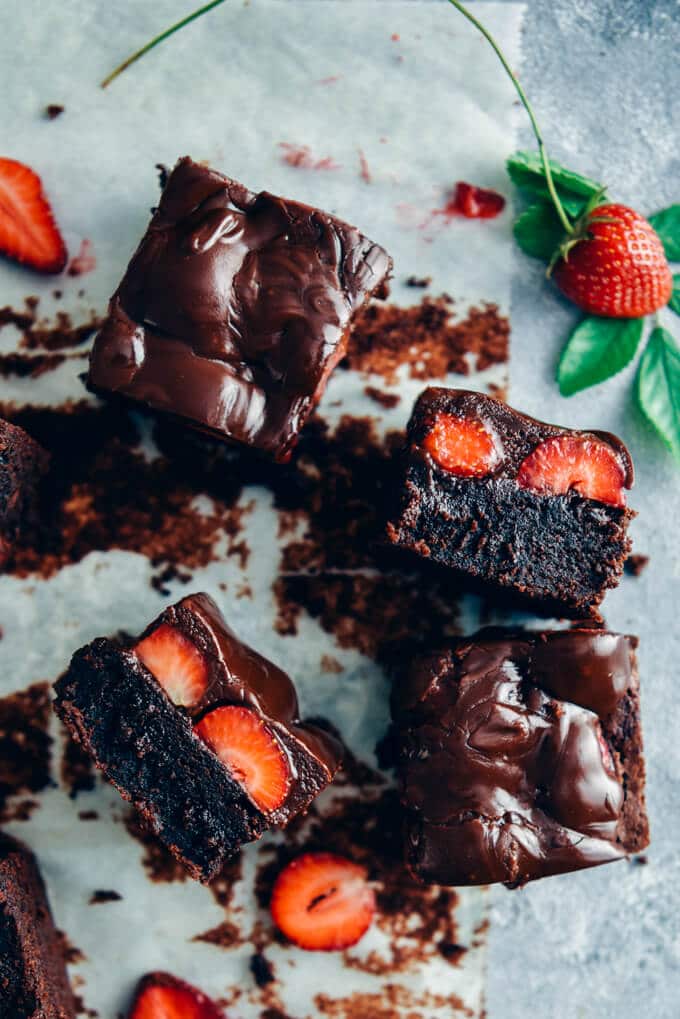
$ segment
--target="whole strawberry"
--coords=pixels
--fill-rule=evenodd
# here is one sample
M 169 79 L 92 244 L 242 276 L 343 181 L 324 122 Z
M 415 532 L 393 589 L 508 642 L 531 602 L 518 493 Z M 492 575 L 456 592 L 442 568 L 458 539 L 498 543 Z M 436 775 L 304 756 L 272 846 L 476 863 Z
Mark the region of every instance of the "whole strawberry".
M 561 291 L 574 303 L 590 314 L 615 318 L 638 318 L 654 312 L 667 304 L 672 292 L 673 280 L 661 241 L 649 222 L 631 208 L 618 204 L 603 204 L 587 213 L 577 227 L 577 235 L 569 239 L 564 255 L 554 264 L 553 277 Z

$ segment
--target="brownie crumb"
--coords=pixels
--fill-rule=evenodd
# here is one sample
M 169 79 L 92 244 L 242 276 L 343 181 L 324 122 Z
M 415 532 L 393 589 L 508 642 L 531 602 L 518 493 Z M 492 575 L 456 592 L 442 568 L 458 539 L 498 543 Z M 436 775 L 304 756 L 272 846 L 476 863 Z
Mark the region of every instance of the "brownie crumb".
M 45 118 L 51 121 L 56 119 L 65 112 L 65 107 L 60 104 L 48 104 L 45 108 Z
M 649 556 L 638 554 L 631 554 L 624 564 L 624 570 L 629 576 L 638 577 L 642 573 L 649 563 Z
M 122 900 L 123 897 L 117 892 L 113 890 L 102 890 L 100 889 L 93 892 L 89 900 L 90 905 L 107 903 Z
M 357 317 L 349 342 L 347 354 L 342 366 L 364 372 L 381 374 L 388 382 L 394 382 L 401 365 L 408 365 L 410 378 L 425 380 L 444 378 L 450 371 L 466 376 L 473 370 L 481 371 L 493 365 L 507 362 L 509 354 L 510 323 L 493 302 L 471 308 L 465 317 L 457 321 L 453 319 L 454 301 L 446 293 L 436 298 L 426 297 L 417 305 L 406 307 L 375 302 Z
M 632 862 L 637 865 L 647 865 L 649 862 L 648 856 L 645 854 L 639 854 L 632 857 Z
M 50 683 L 40 681 L 24 690 L 0 699 L 0 820 L 5 822 L 19 817 L 25 820 L 37 804 L 34 800 L 26 800 L 11 807 L 8 801 L 12 798 L 24 793 L 38 793 L 51 784 L 50 772 L 52 740 L 49 734 L 51 715 Z
M 124 822 L 128 833 L 140 843 L 144 850 L 142 863 L 151 881 L 158 883 L 184 882 L 188 880 L 188 873 L 182 864 L 174 858 L 168 849 L 161 843 L 159 839 L 143 826 L 136 813 L 132 810 L 128 810 L 125 815 Z
M 430 286 L 432 282 L 432 276 L 420 277 L 412 275 L 405 280 L 405 285 L 411 288 L 424 289 Z
M 392 409 L 400 403 L 401 398 L 398 394 L 385 391 L 372 386 L 366 386 L 364 390 L 365 395 L 386 409 Z
M 69 965 L 74 965 L 87 960 L 86 954 L 81 949 L 72 944 L 67 934 L 61 930 L 57 930 L 57 934 L 63 954 L 65 962 Z
M 225 921 L 215 927 L 210 929 L 195 936 L 191 940 L 195 942 L 202 942 L 211 944 L 223 948 L 230 949 L 242 943 L 243 940 L 238 925 Z
M 95 821 L 99 819 L 99 813 L 95 810 L 84 810 L 78 812 L 78 816 L 79 820 L 84 822 Z
M 321 656 L 320 664 L 321 672 L 332 674 L 339 674 L 343 672 L 344 668 L 338 660 L 332 656 L 327 654 Z
M 75 799 L 80 792 L 90 791 L 95 788 L 96 780 L 96 772 L 91 759 L 82 748 L 70 735 L 63 726 L 63 747 L 61 763 L 61 782 L 67 788 L 70 799 Z
M 159 163 L 155 165 L 158 172 L 158 180 L 160 189 L 162 190 L 165 188 L 170 171 L 168 167 L 164 164 Z
M 254 979 L 258 987 L 262 988 L 275 981 L 276 978 L 273 964 L 262 953 L 258 952 L 251 957 L 249 965 Z
M 439 952 L 445 960 L 453 965 L 457 965 L 464 956 L 467 951 L 465 947 L 458 944 L 445 941 L 440 941 L 437 947 Z
M 40 350 L 52 352 L 81 347 L 92 337 L 102 323 L 94 311 L 86 322 L 75 325 L 69 315 L 64 312 L 58 312 L 54 320 L 39 319 L 37 312 L 39 304 L 38 298 L 26 298 L 24 309 L 16 310 L 7 306 L 0 309 L 0 329 L 8 325 L 15 326 L 21 333 L 20 347 L 26 350 Z

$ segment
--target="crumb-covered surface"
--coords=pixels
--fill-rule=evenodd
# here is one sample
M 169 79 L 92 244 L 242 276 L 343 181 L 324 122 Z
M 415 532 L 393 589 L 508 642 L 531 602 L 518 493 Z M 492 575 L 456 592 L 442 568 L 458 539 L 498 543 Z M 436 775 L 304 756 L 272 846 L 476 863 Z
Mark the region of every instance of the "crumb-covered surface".
M 250 847 L 205 889 L 187 877 L 64 735 L 53 717 L 44 733 L 52 739 L 48 785 L 8 794 L 9 825 L 39 850 L 58 925 L 83 954 L 69 961 L 82 1015 L 125 1016 L 133 984 L 143 970 L 163 968 L 204 988 L 238 1019 L 355 1019 L 373 1014 L 398 1019 L 481 1013 L 485 895 L 435 892 L 405 884 L 388 773 L 376 779 L 373 749 L 387 726 L 388 673 L 396 661 L 440 632 L 456 632 L 477 609 L 447 583 L 391 559 L 380 540 L 394 447 L 423 379 L 424 338 L 409 335 L 427 317 L 422 298 L 452 295 L 431 342 L 435 372 L 459 368 L 473 387 L 506 386 L 508 271 L 484 256 L 491 246 L 508 258 L 512 243 L 506 219 L 480 224 L 458 220 L 419 229 L 462 173 L 429 130 L 406 115 L 411 105 L 457 134 L 457 161 L 484 161 L 483 185 L 503 187 L 497 153 L 512 148 L 513 94 L 494 77 L 495 59 L 466 32 L 442 35 L 439 5 L 418 1 L 419 39 L 414 37 L 411 5 L 390 0 L 378 6 L 327 0 L 321 19 L 306 0 L 221 6 L 102 92 L 91 84 L 162 17 L 169 24 L 186 13 L 177 0 L 134 17 L 76 0 L 66 12 L 27 1 L 0 42 L 17 71 L 5 101 L 16 146 L 40 173 L 79 274 L 43 281 L 4 263 L 0 348 L 1 409 L 43 441 L 55 457 L 37 524 L 0 580 L 0 697 L 61 675 L 74 649 L 101 635 L 136 631 L 167 604 L 194 590 L 208 589 L 237 633 L 294 676 L 305 714 L 329 718 L 358 759 L 308 819 L 286 835 Z M 330 210 L 385 246 L 398 264 L 384 312 L 393 318 L 378 361 L 368 364 L 364 342 L 355 364 L 338 368 L 292 462 L 279 470 L 163 420 L 94 400 L 80 383 L 93 333 L 158 200 L 156 163 L 170 167 L 184 153 L 260 188 Z M 310 956 L 281 942 L 253 893 L 272 881 L 274 864 L 308 845 L 352 854 L 369 862 L 381 909 L 366 939 L 348 953 Z M 449 78 L 452 62 L 480 92 L 473 106 L 453 101 L 458 86 L 433 94 L 429 81 Z M 489 16 L 517 59 L 518 8 L 493 8 Z M 330 157 L 337 168 L 325 173 L 285 160 L 279 141 L 307 147 L 312 163 Z M 368 71 L 383 77 L 379 113 L 365 106 Z M 45 59 L 37 68 L 17 39 L 30 30 Z M 257 40 L 224 60 L 224 34 Z M 39 114 L 54 97 L 68 110 L 52 124 Z M 49 79 L 40 102 L 21 83 Z M 214 102 L 216 81 L 222 94 L 239 94 L 239 104 Z M 397 207 L 409 200 L 415 225 L 405 224 Z M 427 288 L 406 285 L 408 277 L 429 281 Z

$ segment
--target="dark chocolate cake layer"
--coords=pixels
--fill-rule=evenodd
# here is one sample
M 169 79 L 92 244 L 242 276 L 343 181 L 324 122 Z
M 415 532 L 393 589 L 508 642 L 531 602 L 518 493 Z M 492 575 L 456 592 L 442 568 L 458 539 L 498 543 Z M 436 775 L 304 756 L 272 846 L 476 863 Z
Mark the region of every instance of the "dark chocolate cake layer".
M 0 833 L 0 1015 L 5 1019 L 75 1019 L 75 1005 L 66 972 L 62 942 L 54 926 L 43 882 L 33 855 L 22 843 Z
M 594 615 L 607 589 L 617 586 L 631 544 L 626 532 L 634 513 L 625 506 L 624 489 L 633 483 L 632 462 L 621 441 L 603 432 L 578 432 L 538 422 L 483 394 L 432 388 L 420 395 L 410 420 L 399 511 L 388 525 L 389 541 L 455 571 L 475 583 L 495 587 L 566 615 Z M 448 420 L 464 430 L 448 448 L 431 440 Z M 452 455 L 468 459 L 454 463 Z
M 351 226 L 319 210 L 263 192 L 256 195 L 237 182 L 184 157 L 169 175 L 158 208 L 110 304 L 109 314 L 94 344 L 88 384 L 97 391 L 114 393 L 181 417 L 218 437 L 249 445 L 280 460 L 287 459 L 304 423 L 323 393 L 328 377 L 344 353 L 352 317 L 372 295 L 384 295 L 391 262 L 386 252 Z
M 402 798 L 407 811 L 407 860 L 414 874 L 428 883 L 463 885 L 502 882 L 513 887 L 534 879 L 614 861 L 646 847 L 649 837 L 644 798 L 644 767 L 634 638 L 599 631 L 575 630 L 560 632 L 506 634 L 484 630 L 476 637 L 451 643 L 446 649 L 415 664 L 394 691 L 393 707 Z
M 199 880 L 209 881 L 242 844 L 258 838 L 267 827 L 284 824 L 310 804 L 339 768 L 341 750 L 335 739 L 324 731 L 299 720 L 297 700 L 290 677 L 235 638 L 208 595 L 192 595 L 165 611 L 134 644 L 124 646 L 102 638 L 75 653 L 68 672 L 56 683 L 56 711 L 104 775 L 132 802 L 146 823 Z M 273 784 L 272 794 L 247 785 L 250 771 L 258 782 L 260 769 Z M 239 744 L 244 741 L 261 749 L 262 760 L 248 760 Z
M 13 544 L 21 527 L 31 522 L 37 510 L 38 488 L 42 476 L 47 469 L 49 457 L 46 451 L 22 429 L 0 419 L 0 569 L 4 566 L 11 553 Z

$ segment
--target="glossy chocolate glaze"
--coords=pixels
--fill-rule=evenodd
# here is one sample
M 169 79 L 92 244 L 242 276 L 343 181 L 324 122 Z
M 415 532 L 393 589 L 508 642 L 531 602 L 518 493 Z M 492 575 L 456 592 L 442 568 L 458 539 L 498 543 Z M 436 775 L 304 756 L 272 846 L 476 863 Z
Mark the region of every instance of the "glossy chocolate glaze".
M 609 723 L 628 694 L 637 688 L 634 658 L 635 639 L 601 631 L 573 630 L 535 634 L 499 634 L 489 631 L 417 664 L 394 692 L 393 712 L 399 735 L 399 758 L 404 802 L 409 811 L 409 863 L 416 874 L 428 881 L 446 884 L 506 883 L 513 886 L 540 877 L 620 859 L 628 850 L 623 829 L 624 781 L 621 759 Z
M 91 357 L 89 383 L 94 390 L 111 391 L 189 420 L 195 426 L 231 440 L 251 445 L 281 460 L 286 459 L 303 424 L 322 393 L 331 372 L 344 353 L 351 317 L 372 294 L 383 292 L 391 267 L 390 257 L 355 228 L 316 209 L 263 192 L 256 195 L 237 182 L 185 158 L 179 161 L 166 182 L 159 205 L 121 284 L 111 300 L 108 317 L 96 339 Z
M 342 762 L 342 747 L 331 734 L 312 724 L 300 721 L 297 695 L 290 677 L 282 670 L 239 640 L 226 623 L 214 601 L 207 594 L 199 593 L 188 596 L 164 611 L 143 634 L 140 641 L 164 623 L 176 627 L 196 644 L 208 665 L 209 681 L 205 694 L 189 711 L 193 720 L 197 721 L 215 707 L 228 704 L 245 705 L 258 713 L 276 733 L 287 752 L 294 778 L 302 778 L 307 765 L 302 758 L 307 755 L 315 767 L 322 769 L 329 782 Z M 290 797 L 285 806 L 290 809 Z M 294 789 L 290 796 L 297 796 Z
M 496 478 L 515 478 L 523 461 L 540 443 L 552 437 L 571 434 L 576 435 L 595 436 L 609 445 L 618 457 L 624 472 L 626 488 L 631 488 L 634 482 L 634 471 L 631 455 L 621 440 L 613 434 L 599 431 L 579 431 L 539 421 L 517 411 L 500 401 L 481 393 L 430 386 L 420 396 L 416 402 L 408 427 L 408 441 L 412 448 L 420 448 L 425 437 L 432 427 L 436 414 L 443 413 L 479 420 L 496 439 L 499 455 L 498 460 L 489 476 Z

